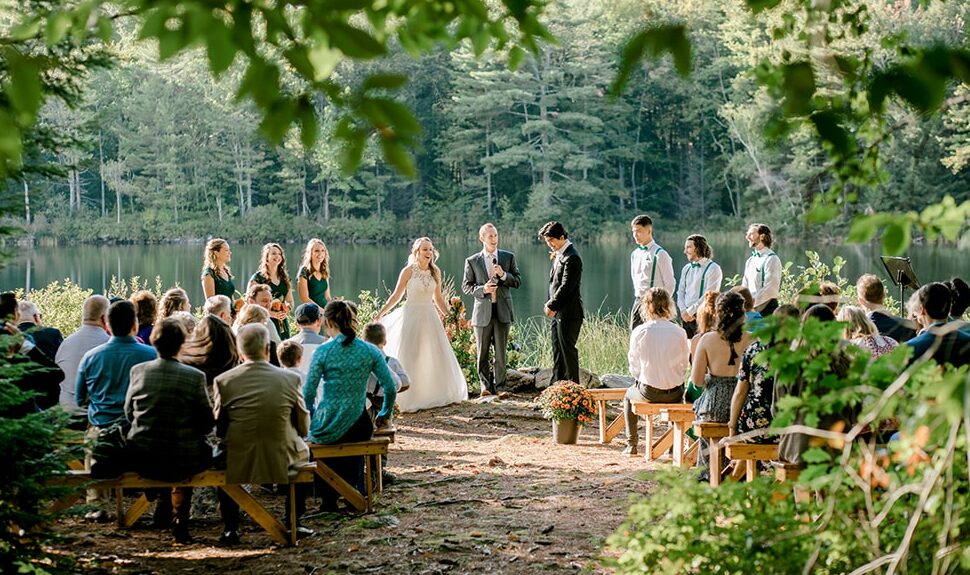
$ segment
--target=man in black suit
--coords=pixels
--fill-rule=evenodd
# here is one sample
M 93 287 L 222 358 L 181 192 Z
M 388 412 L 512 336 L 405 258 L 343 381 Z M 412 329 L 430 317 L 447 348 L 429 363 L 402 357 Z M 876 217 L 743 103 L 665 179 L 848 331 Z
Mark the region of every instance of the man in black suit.
M 56 355 L 57 351 L 64 339 L 62 333 L 57 328 L 41 326 L 41 313 L 35 304 L 29 301 L 22 300 L 18 302 L 19 318 L 18 329 L 30 338 L 40 351 L 53 360 Z
M 544 309 L 546 316 L 554 319 L 551 332 L 554 367 L 550 384 L 563 379 L 580 383 L 580 375 L 577 344 L 584 317 L 583 305 L 580 290 L 583 264 L 579 254 L 574 245 L 568 239 L 568 235 L 562 224 L 556 221 L 550 221 L 538 231 L 538 236 L 552 251 L 553 266 L 550 275 L 549 299 L 545 304 Z
M 521 281 L 513 252 L 498 249 L 498 232 L 493 224 L 487 223 L 480 227 L 480 238 L 484 249 L 465 260 L 462 288 L 463 292 L 475 298 L 470 322 L 475 331 L 478 371 L 480 383 L 480 393 L 481 397 L 496 394 L 501 398 L 509 397 L 505 388 L 506 380 L 507 351 L 509 330 L 514 318 L 510 288 L 519 288 Z M 489 361 L 489 348 L 494 347 L 494 362 Z

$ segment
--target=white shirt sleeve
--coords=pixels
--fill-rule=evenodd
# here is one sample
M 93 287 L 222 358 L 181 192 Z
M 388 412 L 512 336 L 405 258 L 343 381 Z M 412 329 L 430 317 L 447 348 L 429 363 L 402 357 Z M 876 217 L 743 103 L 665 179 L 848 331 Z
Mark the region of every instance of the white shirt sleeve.
M 657 277 L 655 282 L 655 286 L 664 288 L 672 298 L 676 292 L 677 286 L 672 264 L 672 256 L 665 250 L 658 255 L 657 270 Z
M 680 279 L 677 290 L 677 306 L 683 311 L 685 307 L 685 302 L 687 302 L 687 290 L 689 287 L 687 284 L 687 274 L 690 269 L 690 262 L 683 267 L 680 275 Z M 692 313 L 688 307 L 685 311 Z M 695 307 L 694 305 L 689 307 Z
M 631 333 L 630 344 L 628 352 L 628 361 L 629 373 L 635 380 L 639 379 L 641 369 L 640 346 L 640 341 L 643 335 L 643 330 L 639 329 L 640 325 Z
M 780 292 L 780 288 L 782 269 L 780 258 L 776 255 L 766 256 L 767 261 L 760 261 L 755 270 L 754 284 L 756 289 L 752 290 L 752 295 L 754 299 L 754 307 L 758 308 L 773 298 L 777 298 Z M 762 267 L 764 270 L 764 275 L 762 279 L 761 275 Z

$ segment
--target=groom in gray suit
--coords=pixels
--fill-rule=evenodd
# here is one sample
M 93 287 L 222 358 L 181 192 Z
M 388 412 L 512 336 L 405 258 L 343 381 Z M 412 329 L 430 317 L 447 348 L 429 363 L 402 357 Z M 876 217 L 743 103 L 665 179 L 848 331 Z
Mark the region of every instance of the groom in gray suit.
M 483 250 L 468 257 L 465 262 L 462 286 L 463 292 L 474 297 L 471 324 L 475 330 L 481 397 L 498 394 L 500 398 L 508 397 L 508 393 L 505 389 L 508 337 L 510 326 L 514 319 L 510 288 L 517 288 L 522 284 L 513 252 L 498 249 L 498 231 L 492 223 L 486 223 L 480 227 L 479 238 L 482 242 Z M 489 347 L 494 347 L 494 365 L 489 364 Z

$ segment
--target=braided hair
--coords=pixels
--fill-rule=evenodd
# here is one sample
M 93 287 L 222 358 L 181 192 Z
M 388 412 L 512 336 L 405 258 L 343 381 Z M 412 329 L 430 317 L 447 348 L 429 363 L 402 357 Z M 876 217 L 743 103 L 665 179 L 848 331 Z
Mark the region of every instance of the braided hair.
M 718 297 L 715 306 L 715 313 L 716 329 L 722 340 L 728 343 L 731 352 L 728 365 L 735 365 L 738 355 L 734 345 L 741 340 L 743 334 L 745 315 L 745 305 L 744 298 L 736 292 L 728 291 Z

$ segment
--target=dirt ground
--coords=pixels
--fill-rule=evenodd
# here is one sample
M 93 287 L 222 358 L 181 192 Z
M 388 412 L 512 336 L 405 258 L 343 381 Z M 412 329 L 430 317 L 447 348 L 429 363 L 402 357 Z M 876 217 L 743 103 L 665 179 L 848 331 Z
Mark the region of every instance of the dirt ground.
M 133 529 L 119 530 L 112 524 L 92 524 L 76 516 L 63 519 L 56 526 L 63 539 L 52 551 L 74 560 L 77 573 L 299 573 L 323 575 L 330 573 L 464 573 L 609 572 L 598 563 L 605 539 L 624 520 L 631 493 L 646 493 L 651 484 L 638 476 L 655 465 L 621 455 L 622 437 L 607 445 L 599 444 L 596 424 L 583 429 L 578 446 L 556 445 L 551 438 L 551 425 L 531 406 L 532 395 L 517 395 L 507 401 L 484 403 L 470 402 L 398 417 L 396 443 L 391 446 L 388 467 L 399 479 L 378 497 L 375 514 L 360 516 L 311 513 L 303 523 L 317 532 L 294 548 L 278 548 L 256 524 L 244 520 L 242 545 L 228 549 L 216 546 L 222 525 L 211 495 L 197 494 L 194 504 L 192 532 L 194 544 L 173 545 L 169 533 L 150 529 L 148 512 Z M 285 498 L 261 492 L 258 497 L 281 517 Z M 308 501 L 311 511 L 317 502 Z

